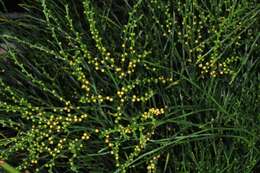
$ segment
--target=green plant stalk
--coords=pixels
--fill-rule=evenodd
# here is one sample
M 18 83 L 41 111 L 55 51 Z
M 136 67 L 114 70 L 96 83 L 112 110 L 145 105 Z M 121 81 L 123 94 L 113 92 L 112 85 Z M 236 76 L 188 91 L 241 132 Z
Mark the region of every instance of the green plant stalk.
M 21 173 L 13 167 L 7 163 L 3 161 L 0 161 L 0 167 L 2 167 L 6 172 L 11 173 Z

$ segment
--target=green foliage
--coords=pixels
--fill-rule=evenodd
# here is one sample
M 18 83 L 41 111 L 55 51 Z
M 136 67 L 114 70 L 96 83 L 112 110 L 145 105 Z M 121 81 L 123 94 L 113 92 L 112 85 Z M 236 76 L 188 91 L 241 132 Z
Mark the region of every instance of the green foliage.
M 8 173 L 19 173 L 19 171 L 18 171 L 14 168 L 8 164 L 0 160 L 0 167 L 1 167 Z
M 260 66 L 259 51 L 259 19 L 260 5 L 254 0 L 179 0 L 175 1 L 141 0 L 98 1 L 84 0 L 39 0 L 26 2 L 23 6 L 27 14 L 17 19 L 0 18 L 2 47 L 6 52 L 0 54 L 0 158 L 7 161 L 21 171 L 28 170 L 35 172 L 146 172 L 170 173 L 176 172 L 252 172 L 260 158 L 260 148 L 259 71 Z

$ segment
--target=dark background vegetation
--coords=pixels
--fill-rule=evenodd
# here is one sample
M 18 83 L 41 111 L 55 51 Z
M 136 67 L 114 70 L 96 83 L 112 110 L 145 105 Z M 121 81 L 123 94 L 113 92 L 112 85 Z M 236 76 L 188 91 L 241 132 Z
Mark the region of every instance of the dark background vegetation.
M 22 0 L 3 0 L 3 4 L 4 3 L 6 8 L 8 11 L 9 12 L 21 12 L 25 11 L 18 5 L 20 4 L 24 1 Z M 0 9 L 2 10 L 3 9 L 2 5 Z

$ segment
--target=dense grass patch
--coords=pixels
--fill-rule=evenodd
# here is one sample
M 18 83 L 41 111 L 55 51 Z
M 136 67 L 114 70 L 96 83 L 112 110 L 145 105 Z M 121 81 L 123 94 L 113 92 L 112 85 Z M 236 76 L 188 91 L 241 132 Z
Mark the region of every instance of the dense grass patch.
M 126 172 L 135 173 L 142 172 L 175 173 L 205 172 L 209 173 L 230 172 L 251 173 L 260 163 L 260 74 L 259 19 L 260 6 L 256 0 L 136 0 L 101 1 L 81 0 L 37 0 L 25 2 L 22 6 L 27 13 L 15 19 L 0 16 L 0 38 L 2 50 L 0 56 L 0 158 L 21 171 L 42 172 L 61 172 L 120 173 Z

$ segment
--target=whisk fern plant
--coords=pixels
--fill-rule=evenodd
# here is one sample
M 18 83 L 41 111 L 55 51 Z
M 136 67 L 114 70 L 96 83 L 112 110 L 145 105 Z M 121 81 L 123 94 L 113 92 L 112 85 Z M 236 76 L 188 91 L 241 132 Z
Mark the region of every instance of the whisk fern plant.
M 38 0 L 24 2 L 25 15 L 15 19 L 0 18 L 2 52 L 0 58 L 0 159 L 6 161 L 21 171 L 28 170 L 34 172 L 134 172 L 188 172 L 252 172 L 260 158 L 259 137 L 259 74 L 259 19 L 260 5 L 254 0 L 220 0 L 216 1 L 192 0 L 163 1 L 153 0 L 114 1 L 70 0 Z

